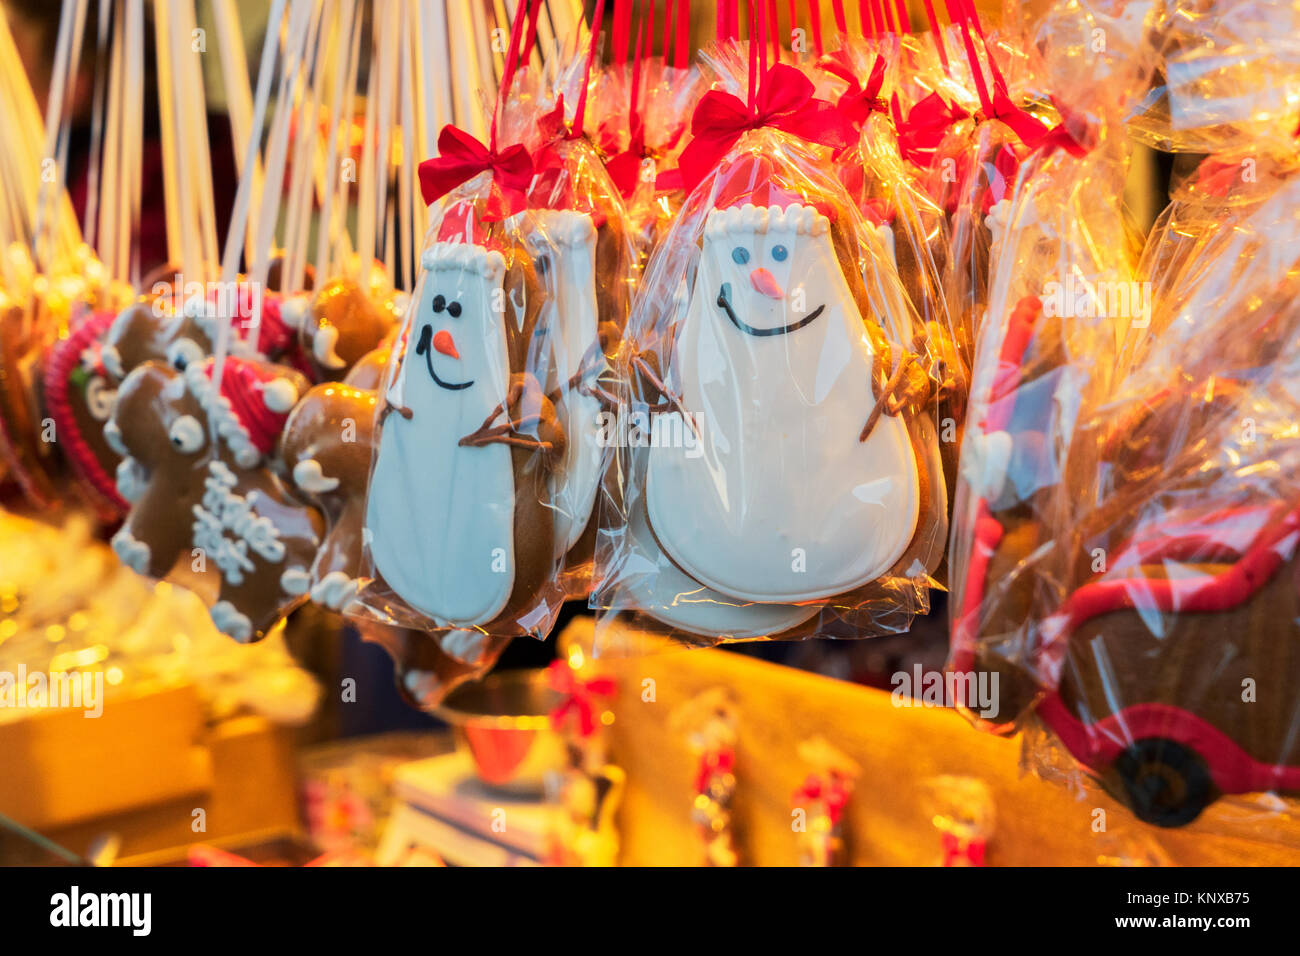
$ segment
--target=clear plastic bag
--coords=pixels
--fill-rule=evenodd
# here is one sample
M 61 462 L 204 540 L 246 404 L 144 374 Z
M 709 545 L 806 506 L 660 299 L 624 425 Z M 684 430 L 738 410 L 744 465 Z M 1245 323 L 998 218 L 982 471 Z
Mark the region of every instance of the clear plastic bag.
M 1293 136 L 1300 124 L 1300 103 L 1294 95 L 1294 78 L 1300 70 L 1300 10 L 1293 4 L 1251 0 L 1214 0 L 1192 4 L 1163 4 L 1152 29 L 1159 57 L 1155 83 L 1129 117 L 1132 133 L 1156 148 L 1170 151 L 1213 152 L 1249 147 L 1257 154 L 1293 152 Z
M 1300 487 L 1296 483 L 1296 344 L 1300 326 L 1295 277 L 1300 240 L 1294 217 L 1300 179 L 1236 222 L 1223 241 L 1203 244 L 1155 310 L 1164 320 L 1104 402 L 1080 419 L 1072 465 L 1091 489 L 1075 520 L 1058 599 L 1038 626 L 1040 637 L 1028 661 L 1044 693 L 1035 711 L 1081 764 L 1145 820 L 1165 827 L 1190 823 L 1218 794 L 1300 789 L 1300 757 L 1291 743 L 1300 720 L 1294 693 L 1297 553 L 1300 530 Z
M 568 436 L 544 387 L 551 359 L 548 299 L 534 262 L 557 254 L 538 233 L 526 231 L 521 217 L 490 211 L 495 186 L 491 174 L 483 172 L 445 196 L 422 252 L 422 270 L 381 387 L 364 525 L 367 573 L 357 604 L 385 623 L 433 631 L 470 631 L 495 636 L 548 635 L 565 596 L 560 576 L 565 550 L 559 543 L 550 489 L 565 460 Z
M 542 152 L 527 211 L 521 221 L 547 300 L 548 315 L 539 323 L 548 338 L 542 354 L 546 364 L 536 372 L 566 435 L 565 455 L 550 478 L 550 504 L 557 542 L 564 555 L 564 586 L 570 597 L 587 598 L 597 532 L 596 507 L 599 491 L 612 461 L 612 452 L 602 440 L 605 422 L 612 412 L 607 385 L 625 327 L 638 272 L 638 255 L 626 207 L 594 147 L 582 137 L 557 140 Z
M 1118 177 L 1099 164 L 1122 151 L 1118 127 L 1105 127 L 1097 148 L 1065 169 L 1060 155 L 1032 161 L 1013 203 L 991 290 L 990 314 L 979 345 L 971 428 L 963 454 L 962 515 L 954 528 L 954 558 L 965 568 L 953 625 L 953 670 L 970 681 L 999 680 L 994 705 L 978 715 L 1004 731 L 1041 723 L 1052 736 L 1034 735 L 1029 752 L 1034 765 L 1067 776 L 1092 776 L 1145 822 L 1168 827 L 1190 823 L 1218 795 L 1300 787 L 1293 741 L 1300 718 L 1292 691 L 1299 492 L 1295 484 L 1296 287 L 1300 185 L 1294 166 L 1231 152 L 1206 158 L 1177 188 L 1132 277 L 1125 274 Z M 1054 256 L 1069 279 L 1046 296 L 1033 290 Z M 1242 158 L 1256 161 L 1258 176 L 1242 176 Z
M 628 328 L 617 435 L 621 481 L 610 498 L 598 550 L 593 605 L 610 611 L 637 609 L 673 636 L 691 643 L 903 629 L 925 604 L 946 531 L 946 507 L 933 411 L 934 381 L 928 356 L 911 351 L 919 327 L 884 239 L 864 222 L 822 157 L 785 132 L 762 128 L 745 134 L 718 169 L 694 190 L 649 265 Z

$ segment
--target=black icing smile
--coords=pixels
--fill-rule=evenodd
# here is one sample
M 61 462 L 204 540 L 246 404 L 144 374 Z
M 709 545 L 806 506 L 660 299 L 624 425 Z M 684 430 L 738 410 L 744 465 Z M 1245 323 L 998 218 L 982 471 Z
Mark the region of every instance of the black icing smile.
M 787 325 L 765 328 L 759 328 L 748 325 L 738 318 L 730 302 L 731 294 L 731 284 L 723 282 L 716 301 L 718 306 L 725 311 L 733 324 L 741 331 L 752 336 L 765 337 L 791 333 L 808 325 L 820 316 L 825 307 L 823 303 L 801 320 Z
M 416 355 L 424 355 L 428 372 L 435 383 L 442 388 L 449 390 L 461 390 L 469 387 L 473 384 L 473 380 L 460 383 L 448 383 L 441 379 L 434 370 L 432 364 L 431 352 L 432 326 L 426 324 L 422 329 L 416 349 Z

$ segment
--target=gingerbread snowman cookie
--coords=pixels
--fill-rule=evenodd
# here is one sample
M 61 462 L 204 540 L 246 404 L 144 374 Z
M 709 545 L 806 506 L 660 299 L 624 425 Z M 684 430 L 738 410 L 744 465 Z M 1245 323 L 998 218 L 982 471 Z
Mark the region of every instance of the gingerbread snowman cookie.
M 929 374 L 890 332 L 900 324 L 875 313 L 863 284 L 847 205 L 781 184 L 762 155 L 743 154 L 722 171 L 723 184 L 705 220 L 699 257 L 685 310 L 665 337 L 661 360 L 666 396 L 695 441 L 652 445 L 647 458 L 645 504 L 649 529 L 667 556 L 691 578 L 721 594 L 751 602 L 793 605 L 835 599 L 868 587 L 884 576 L 934 568 L 941 552 L 927 538 L 946 510 L 938 463 Z M 901 286 L 884 302 L 903 302 Z M 884 265 L 888 250 L 871 248 Z
M 241 641 L 257 640 L 308 596 L 311 570 L 324 525 L 317 511 L 294 502 L 286 493 L 269 460 L 286 417 L 307 385 L 305 378 L 290 369 L 231 356 L 226 359 L 219 381 L 213 382 L 214 362 L 190 362 L 182 371 L 151 361 L 134 370 L 121 385 L 110 424 L 125 457 L 118 469 L 117 487 L 131 509 L 111 545 L 121 560 L 138 573 L 157 578 L 175 575 L 207 598 L 217 629 Z
M 534 349 L 544 295 L 525 247 L 501 222 L 482 222 L 475 206 L 464 201 L 449 208 L 422 259 L 424 271 L 398 347 L 399 357 L 384 396 L 378 448 L 367 500 L 366 527 L 375 571 L 400 599 L 438 628 L 482 628 L 494 633 L 545 633 L 564 596 L 556 583 L 560 555 L 549 497 L 549 481 L 565 459 L 565 433 L 534 371 Z

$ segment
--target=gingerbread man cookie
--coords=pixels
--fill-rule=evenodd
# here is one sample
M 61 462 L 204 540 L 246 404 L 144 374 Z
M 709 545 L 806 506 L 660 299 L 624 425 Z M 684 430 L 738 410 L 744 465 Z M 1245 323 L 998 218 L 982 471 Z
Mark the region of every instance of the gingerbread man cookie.
M 182 371 L 151 361 L 132 372 L 120 387 L 111 423 L 125 457 L 118 469 L 118 490 L 132 508 L 111 545 L 121 560 L 138 573 L 158 578 L 177 573 L 207 598 L 217 629 L 241 641 L 257 640 L 309 594 L 311 568 L 324 526 L 318 513 L 291 500 L 267 462 L 287 416 L 308 384 L 302 376 L 288 368 L 229 356 L 218 383 L 213 381 L 213 361 L 191 362 Z
M 298 347 L 296 331 L 284 323 L 281 313 L 282 298 L 273 292 L 259 295 L 246 283 L 239 283 L 234 293 L 224 297 L 216 289 L 202 296 L 192 296 L 177 305 L 179 297 L 173 293 L 142 296 L 122 311 L 105 333 L 100 358 L 113 382 L 121 382 L 137 367 L 148 361 L 162 362 L 182 371 L 190 362 L 200 362 L 213 354 L 223 320 L 232 323 L 227 345 L 231 354 L 246 358 L 282 362 L 307 373 L 309 368 Z M 249 336 L 243 330 L 251 331 L 256 316 L 256 330 Z

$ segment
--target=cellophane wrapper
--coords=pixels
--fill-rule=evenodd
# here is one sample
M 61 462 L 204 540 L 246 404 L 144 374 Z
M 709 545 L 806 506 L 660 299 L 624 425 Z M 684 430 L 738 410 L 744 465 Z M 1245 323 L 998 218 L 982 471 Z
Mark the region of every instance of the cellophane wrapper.
M 552 144 L 543 154 L 546 164 L 535 179 L 528 208 L 519 224 L 526 236 L 548 303 L 541 327 L 547 330 L 545 368 L 536 371 L 567 437 L 565 456 L 551 474 L 549 505 L 564 563 L 563 584 L 569 597 L 587 599 L 597 533 L 596 504 L 614 456 L 603 440 L 605 419 L 613 415 L 612 372 L 620 347 L 639 270 L 639 256 L 628 211 L 593 144 L 579 136 Z
M 899 276 L 885 232 L 865 223 L 824 156 L 778 130 L 747 132 L 718 169 L 695 188 L 647 267 L 626 335 L 614 445 L 621 482 L 608 485 L 591 604 L 598 609 L 597 651 L 628 650 L 614 618 L 632 610 L 648 633 L 695 645 L 770 638 L 847 637 L 906 630 L 915 614 L 926 610 L 946 531 L 946 510 L 928 355 L 912 351 L 920 325 Z M 900 399 L 897 406 L 877 399 L 892 379 Z
M 1300 322 L 1296 299 L 1300 244 L 1300 178 L 1292 177 L 1263 202 L 1226 216 L 1226 228 L 1174 265 L 1178 278 L 1162 285 L 1149 327 L 1130 330 L 1136 342 L 1104 401 L 1079 419 L 1071 468 L 1085 494 L 1062 548 L 1074 560 L 1063 562 L 1060 600 L 1041 621 L 1034 668 L 1047 694 L 1037 710 L 1074 757 L 1146 821 L 1169 827 L 1189 822 L 1218 794 L 1296 790 L 1300 784 L 1295 738 L 1300 722 L 1300 701 L 1294 692 L 1300 489 L 1297 479 L 1297 338 Z
M 1294 154 L 1294 135 L 1300 124 L 1300 96 L 1294 79 L 1300 74 L 1300 8 L 1293 3 L 1262 0 L 1206 0 L 1196 3 L 1161 4 L 1153 25 L 1153 39 L 1158 53 L 1157 72 L 1151 88 L 1133 110 L 1129 123 L 1134 136 L 1161 150 L 1208 153 L 1248 146 L 1258 155 L 1265 153 Z
M 369 581 L 351 610 L 389 624 L 439 633 L 456 643 L 549 634 L 565 596 L 562 574 L 565 553 L 553 508 L 553 484 L 564 468 L 569 438 L 545 384 L 551 376 L 554 309 L 538 268 L 539 262 L 555 260 L 559 252 L 520 215 L 504 216 L 488 203 L 494 188 L 490 173 L 483 173 L 449 193 L 436 207 L 421 255 L 421 272 L 380 390 L 375 451 L 366 503 L 365 542 Z
M 638 66 L 631 62 L 623 69 L 609 67 L 602 73 L 594 101 L 598 146 L 613 175 L 616 163 L 621 167 L 616 181 L 627 212 L 642 265 L 667 231 L 685 196 L 681 189 L 659 189 L 656 184 L 657 174 L 676 167 L 677 157 L 689 139 L 690 118 L 706 84 L 698 65 L 677 69 L 658 56 L 641 62 L 637 96 L 643 154 L 637 155 L 633 148 L 630 111 L 632 72 Z M 638 162 L 636 170 L 625 167 Z
M 973 343 L 970 330 L 946 281 L 952 255 L 948 220 L 942 208 L 927 193 L 915 168 L 901 158 L 891 125 L 882 114 L 872 114 L 864 125 L 858 146 L 840 159 L 861 177 L 861 188 L 855 194 L 866 221 L 873 222 L 892 250 L 893 259 L 917 320 L 917 330 L 911 348 L 924 355 L 938 386 L 935 415 L 947 502 L 950 510 L 956 486 L 958 456 L 965 424 Z M 935 578 L 946 583 L 946 566 L 941 566 Z
M 1295 547 L 1300 538 L 1300 491 L 1295 486 L 1295 364 L 1298 180 L 1284 167 L 1271 165 L 1243 189 L 1234 162 L 1215 157 L 1181 184 L 1131 273 L 1119 217 L 1122 129 L 1103 122 L 1097 144 L 1085 157 L 1036 156 L 1022 167 L 990 281 L 989 312 L 980 334 L 953 538 L 955 574 L 952 667 L 966 711 L 997 730 L 1032 729 L 1028 757 L 1037 771 L 1079 785 L 1092 776 L 1144 821 L 1166 827 L 1187 824 L 1219 794 L 1300 787 L 1292 739 L 1300 723 L 1289 649 L 1296 602 Z
M 1136 7 L 1087 5 L 1070 0 L 1024 28 L 1035 52 L 1025 80 L 1028 87 L 1070 91 L 1069 103 L 1053 98 L 1071 136 L 1090 147 L 1079 157 L 1063 148 L 1029 152 L 1015 164 L 1015 177 L 1002 201 L 990 257 L 985 307 L 972 317 L 976 346 L 950 545 L 952 638 L 951 669 L 959 675 L 996 671 L 1001 684 L 997 700 L 966 708 L 994 728 L 1007 729 L 1038 699 L 1039 681 L 1032 657 L 1038 622 L 1061 600 L 1063 552 L 1056 544 L 1055 529 L 1070 526 L 1081 500 L 1067 469 L 1080 412 L 1107 395 L 1131 321 L 1149 322 L 1142 297 L 1132 295 L 1136 264 L 1121 208 L 1130 149 L 1121 120 L 1152 69 L 1143 20 Z M 1097 29 L 1109 38 L 1106 52 L 1098 55 L 1094 45 Z M 1090 85 L 1080 82 L 1088 72 L 1098 80 Z

